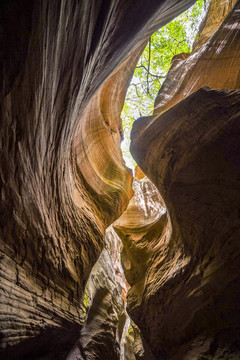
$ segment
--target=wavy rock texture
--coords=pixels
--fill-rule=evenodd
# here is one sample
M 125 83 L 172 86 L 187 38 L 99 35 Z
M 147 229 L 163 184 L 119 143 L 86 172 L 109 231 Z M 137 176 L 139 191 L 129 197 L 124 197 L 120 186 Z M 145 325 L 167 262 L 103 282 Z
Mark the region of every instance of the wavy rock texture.
M 140 50 L 151 33 L 191 5 L 193 0 L 150 1 L 136 0 L 130 2 L 122 0 L 112 1 L 75 0 L 27 1 L 8 0 L 1 2 L 1 95 L 1 170 L 0 174 L 1 206 L 0 222 L 1 264 L 0 322 L 2 358 L 11 359 L 16 358 L 63 359 L 79 337 L 81 326 L 80 301 L 90 272 L 104 246 L 104 232 L 107 226 L 115 220 L 126 207 L 131 194 L 131 173 L 124 167 L 119 148 L 121 133 L 120 110 L 127 84 Z
M 179 64 L 174 64 L 158 95 L 156 114 L 150 117 L 140 118 L 135 122 L 132 132 L 131 152 L 143 171 L 157 187 L 165 202 L 169 216 L 162 233 L 158 230 L 158 240 L 148 256 L 152 261 L 147 261 L 150 265 L 141 277 L 144 281 L 139 292 L 138 278 L 131 283 L 132 287 L 129 293 L 128 312 L 139 327 L 157 359 L 185 360 L 220 359 L 238 359 L 240 355 L 240 345 L 239 341 L 240 319 L 239 313 L 240 277 L 239 217 L 240 201 L 239 193 L 240 187 L 240 145 L 239 141 L 240 91 L 222 90 L 213 90 L 205 87 L 193 92 L 205 84 L 216 88 L 238 89 L 239 85 L 240 2 L 238 1 L 232 11 L 219 29 L 205 44 Z M 145 241 L 138 246 L 137 234 L 128 229 L 130 239 L 135 236 L 134 244 L 126 245 L 127 259 L 131 265 L 131 255 L 140 251 L 155 239 L 156 235 L 147 234 Z M 135 274 L 133 267 L 130 277 Z
M 212 0 L 209 5 L 208 9 L 207 14 L 200 27 L 199 33 L 200 32 L 199 36 L 196 40 L 193 47 L 194 49 L 195 50 L 205 43 L 218 29 L 225 19 L 226 17 L 232 9 L 237 0 Z
M 144 171 L 157 186 L 166 204 L 171 222 L 171 227 L 167 224 L 164 231 L 171 230 L 167 238 L 164 233 L 158 240 L 158 248 L 153 246 L 151 256 L 154 260 L 146 271 L 154 275 L 145 282 L 141 297 L 131 288 L 139 302 L 133 301 L 131 292 L 128 311 L 148 341 L 158 359 L 237 359 L 240 355 L 240 345 L 238 336 L 240 328 L 239 304 L 240 274 L 239 270 L 240 256 L 239 238 L 240 178 L 240 145 L 239 141 L 240 91 L 214 90 L 204 87 L 151 122 L 148 118 L 138 120 L 133 127 L 132 140 L 132 152 Z
M 114 229 L 120 237 L 123 243 L 123 249 L 121 253 L 121 258 L 125 276 L 131 287 L 128 293 L 128 306 L 131 307 L 136 303 L 140 303 L 145 284 L 148 280 L 148 271 L 151 267 L 152 257 L 152 252 L 153 248 L 158 247 L 159 236 L 161 235 L 167 220 L 166 210 L 158 191 L 154 185 L 145 177 L 141 180 L 135 179 L 133 184 L 134 196 L 131 200 L 127 209 L 124 213 L 114 224 Z
M 165 206 L 161 197 L 157 189 L 143 174 L 139 174 L 139 169 L 136 174 L 140 179 L 135 178 L 133 183 L 134 195 L 129 204 L 128 208 L 118 220 L 114 224 L 114 228 L 121 239 L 123 243 L 123 248 L 121 254 L 121 258 L 122 264 L 126 278 L 131 287 L 127 294 L 128 307 L 131 311 L 135 306 L 140 306 L 145 289 L 146 284 L 151 283 L 156 278 L 152 271 L 157 260 L 153 255 L 154 251 L 159 257 L 159 250 L 162 246 L 162 243 L 159 243 L 159 238 L 162 234 L 165 228 L 168 219 Z M 155 359 L 148 345 L 143 337 L 144 352 L 143 359 Z M 134 335 L 134 326 L 133 333 Z
M 114 230 L 111 227 L 107 229 L 105 241 L 106 241 L 105 248 L 102 252 L 97 262 L 94 266 L 89 277 L 85 291 L 82 314 L 83 324 L 78 342 L 73 350 L 68 356 L 68 360 L 76 360 L 77 356 L 81 359 L 102 359 L 106 358 L 113 359 L 125 359 L 123 344 L 125 335 L 124 331 L 126 321 L 128 317 L 126 313 L 126 293 L 129 286 L 124 276 L 119 257 L 121 242 Z M 132 348 L 131 358 L 135 359 Z
M 142 338 L 140 332 L 138 328 L 129 318 L 129 323 L 126 323 L 126 331 L 123 338 L 122 346 L 123 352 L 122 350 L 122 355 L 121 360 L 140 360 L 144 359 L 145 347 L 144 349 Z M 150 357 L 148 358 L 151 360 Z
M 155 108 L 154 113 L 158 114 L 162 113 L 176 104 L 203 86 L 207 86 L 214 89 L 229 89 L 233 90 L 240 87 L 239 76 L 240 61 L 239 22 L 239 0 L 236 5 L 218 30 L 203 45 L 191 54 L 186 57 L 177 57 L 173 62 L 164 84 L 161 88 L 155 101 Z M 206 39 L 210 36 L 211 32 L 216 30 L 215 26 L 211 28 L 210 24 L 215 21 L 215 16 L 222 20 L 221 12 L 226 13 L 232 3 L 231 1 L 222 1 L 222 9 L 219 2 L 214 2 L 215 6 L 209 13 L 209 21 L 206 22 L 207 32 Z M 203 39 L 200 34 L 200 40 L 203 41 L 205 37 L 203 29 Z

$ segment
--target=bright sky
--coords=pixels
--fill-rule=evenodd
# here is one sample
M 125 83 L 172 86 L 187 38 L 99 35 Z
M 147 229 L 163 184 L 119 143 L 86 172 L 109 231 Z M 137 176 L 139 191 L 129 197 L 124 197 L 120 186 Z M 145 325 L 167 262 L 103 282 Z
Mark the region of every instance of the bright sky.
M 121 144 L 121 148 L 123 152 L 123 156 L 126 164 L 129 168 L 134 169 L 136 164 L 130 153 L 129 149 L 130 143 L 130 126 L 128 125 L 124 127 L 124 122 L 126 125 L 127 121 L 123 121 L 124 133 L 124 140 Z M 190 22 L 185 24 L 185 28 L 187 35 L 186 39 L 190 46 L 192 47 L 199 28 L 201 22 L 206 14 L 207 6 L 205 6 L 201 14 L 197 19 L 196 23 L 194 23 L 194 28 L 191 28 Z M 143 116 L 151 115 L 151 110 L 153 107 L 154 99 L 146 98 L 145 96 L 144 103 L 144 109 L 141 108 L 141 112 Z M 139 112 L 136 107 L 135 111 L 128 103 L 129 93 L 127 93 L 125 102 L 127 103 L 127 108 L 131 112 L 131 116 L 136 120 L 139 116 Z M 135 84 L 139 82 L 139 78 L 133 75 L 132 79 L 131 84 Z M 121 116 L 124 120 L 124 112 L 122 112 Z M 190 13 L 193 7 L 192 6 L 188 11 Z M 179 15 L 180 18 L 183 15 Z

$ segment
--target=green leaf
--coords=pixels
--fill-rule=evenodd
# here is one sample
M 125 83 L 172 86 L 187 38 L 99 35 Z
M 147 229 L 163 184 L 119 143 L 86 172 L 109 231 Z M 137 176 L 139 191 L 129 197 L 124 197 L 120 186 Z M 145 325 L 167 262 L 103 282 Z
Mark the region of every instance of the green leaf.
M 191 52 L 194 40 L 197 35 L 200 23 L 204 15 L 204 0 L 198 0 L 193 6 L 163 27 L 155 32 L 151 37 L 150 44 L 148 43 L 139 60 L 130 85 L 127 92 L 125 101 L 121 116 L 123 125 L 125 141 L 122 144 L 123 155 L 127 162 L 128 166 L 135 164 L 131 157 L 129 150 L 131 128 L 133 123 L 138 117 L 143 116 L 151 115 L 154 108 L 154 101 L 163 83 L 169 69 L 171 65 L 172 57 L 178 54 Z

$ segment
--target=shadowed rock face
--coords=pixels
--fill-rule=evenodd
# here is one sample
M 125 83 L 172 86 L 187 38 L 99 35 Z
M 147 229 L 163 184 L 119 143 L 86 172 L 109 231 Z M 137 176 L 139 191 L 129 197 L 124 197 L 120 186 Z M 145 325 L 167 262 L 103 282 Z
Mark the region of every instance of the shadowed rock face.
M 104 230 L 122 214 L 132 195 L 132 175 L 123 162 L 119 146 L 122 135 L 120 113 L 128 83 L 138 57 L 150 34 L 192 4 L 193 0 L 148 1 L 136 0 L 130 2 L 125 0 L 109 1 L 78 0 L 26 1 L 9 0 L 1 2 L 1 121 L 0 138 L 1 156 L 0 179 L 1 201 L 0 226 L 0 333 L 1 359 L 67 359 L 118 359 L 121 355 L 121 336 L 125 319 L 123 300 L 115 282 L 117 277 L 110 264 L 110 252 L 104 250 L 90 277 L 93 295 L 86 322 L 82 323 L 82 307 L 83 291 L 90 273 L 104 246 Z M 139 344 L 132 341 L 140 338 L 135 327 L 128 335 L 124 352 L 126 358 L 164 359 L 220 359 L 239 358 L 239 262 L 239 177 L 239 118 L 240 110 L 239 91 L 228 91 L 239 87 L 239 18 L 240 4 L 238 0 L 235 8 L 221 27 L 204 45 L 182 62 L 174 65 L 158 96 L 156 113 L 172 108 L 163 115 L 138 120 L 133 131 L 132 151 L 140 166 L 159 189 L 165 204 L 150 182 L 142 179 L 143 204 L 150 197 L 159 208 L 156 214 L 150 204 L 139 213 L 139 198 L 134 197 L 126 213 L 115 226 L 125 246 L 121 257 L 127 278 L 132 287 L 128 294 L 130 314 L 142 331 L 146 344 L 144 356 Z M 218 90 L 198 89 L 206 85 Z M 220 1 L 226 7 L 234 1 Z M 166 206 L 168 211 L 161 211 Z
M 158 239 L 163 243 L 157 254 L 155 247 L 152 256 L 159 261 L 151 263 L 152 269 L 148 268 L 148 272 L 154 274 L 144 285 L 144 291 L 140 302 L 129 303 L 129 312 L 151 346 L 158 358 L 183 359 L 201 359 L 208 355 L 210 359 L 228 358 L 232 356 L 239 357 L 240 345 L 234 334 L 239 334 L 240 320 L 239 315 L 239 292 L 240 278 L 239 273 L 240 251 L 239 242 L 240 174 L 239 170 L 240 160 L 239 141 L 240 91 L 220 91 L 203 88 L 198 91 L 147 125 L 146 120 L 139 119 L 134 126 L 132 136 L 132 152 L 144 171 L 157 186 L 165 201 L 170 217 L 172 229 L 171 235 L 166 243 L 163 236 Z
M 158 96 L 156 113 L 160 111 L 165 113 L 139 119 L 135 122 L 132 132 L 131 152 L 142 170 L 157 187 L 167 207 L 169 218 L 163 231 L 159 231 L 158 250 L 155 246 L 149 256 L 156 260 L 151 262 L 146 274 L 153 274 L 145 279 L 140 297 L 133 285 L 129 293 L 128 311 L 158 359 L 184 360 L 217 359 L 238 359 L 240 355 L 240 345 L 238 336 L 240 328 L 239 305 L 240 274 L 239 270 L 240 258 L 239 236 L 240 210 L 240 157 L 239 138 L 240 94 L 239 90 L 213 90 L 206 87 L 199 89 L 203 84 L 222 89 L 237 89 L 240 66 L 238 53 L 240 36 L 239 16 L 240 4 L 238 0 L 233 10 L 218 31 L 200 48 L 179 65 L 173 66 Z M 151 237 L 146 241 L 151 242 Z
M 1 161 L 0 183 L 1 197 L 0 231 L 1 271 L 0 315 L 1 348 L 6 359 L 18 358 L 63 359 L 79 336 L 81 325 L 80 302 L 89 274 L 103 247 L 105 230 L 125 209 L 131 196 L 131 174 L 123 164 L 119 148 L 121 134 L 120 111 L 127 85 L 139 53 L 150 34 L 192 4 L 194 0 L 148 1 L 138 0 L 129 2 L 121 0 L 103 1 L 76 0 L 27 1 L 7 0 L 0 4 L 1 18 L 1 129 L 0 133 Z
M 82 319 L 83 323 L 80 335 L 75 347 L 68 356 L 67 360 L 76 360 L 77 356 L 84 359 L 104 359 L 105 357 L 114 360 L 118 360 L 124 351 L 120 346 L 124 341 L 124 330 L 127 317 L 126 310 L 126 293 L 129 286 L 124 276 L 120 262 L 119 249 L 121 245 L 121 240 L 110 226 L 106 232 L 105 243 L 105 247 L 92 270 L 86 286 L 82 308 Z M 135 359 L 133 351 L 132 352 L 132 359 Z

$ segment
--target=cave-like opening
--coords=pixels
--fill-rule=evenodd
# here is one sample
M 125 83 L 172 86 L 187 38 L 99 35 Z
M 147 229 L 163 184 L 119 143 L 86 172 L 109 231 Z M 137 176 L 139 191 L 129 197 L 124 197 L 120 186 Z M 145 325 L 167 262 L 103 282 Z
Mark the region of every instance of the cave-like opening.
M 132 286 L 141 288 L 145 280 L 147 263 L 149 259 L 150 248 L 162 246 L 159 239 L 162 235 L 164 243 L 169 240 L 171 232 L 171 225 L 165 204 L 155 185 L 150 181 L 137 165 L 130 152 L 130 134 L 133 123 L 139 117 L 153 115 L 155 100 L 171 66 L 173 58 L 177 60 L 179 54 L 188 55 L 192 50 L 198 34 L 199 28 L 207 9 L 207 2 L 203 0 L 198 0 L 195 4 L 152 35 L 139 59 L 128 88 L 121 116 L 124 135 L 124 139 L 121 144 L 122 153 L 126 165 L 133 170 L 133 188 L 134 194 L 126 210 L 119 219 L 112 224 L 106 231 L 105 240 L 105 248 L 100 256 L 91 273 L 85 292 L 82 307 L 82 317 L 83 325 L 81 345 L 86 348 L 91 347 L 87 334 L 89 325 L 92 321 L 93 315 L 101 318 L 103 323 L 108 318 L 109 328 L 114 327 L 112 318 L 119 319 L 118 332 L 120 348 L 120 359 L 125 360 L 130 351 L 141 358 L 146 350 L 147 356 L 151 357 L 151 349 L 143 348 L 147 345 L 142 343 L 141 334 L 138 328 L 127 313 L 127 293 Z M 106 307 L 106 298 L 97 296 L 105 283 L 111 279 L 111 284 L 108 288 L 109 303 L 114 302 L 113 297 L 117 304 L 122 299 L 122 304 L 112 309 L 111 320 Z M 148 233 L 151 233 L 151 240 L 147 246 L 144 243 Z M 104 262 L 109 264 L 109 273 L 103 266 Z M 95 328 L 99 331 L 102 324 L 98 323 Z
M 154 33 L 150 38 L 146 46 L 139 59 L 128 88 L 121 116 L 124 134 L 124 139 L 121 144 L 123 156 L 127 166 L 134 168 L 136 163 L 131 154 L 129 149 L 130 145 L 130 135 L 133 123 L 138 117 L 153 115 L 155 100 L 161 87 L 164 82 L 174 59 L 177 61 L 182 59 L 178 56 L 182 54 L 186 57 L 194 48 L 198 46 L 197 42 L 198 38 L 199 28 L 205 16 L 210 1 L 202 0 L 198 0 L 194 5 Z
M 240 29 L 239 22 L 240 0 L 211 0 L 207 17 L 193 51 L 183 47 L 183 54 L 176 55 L 165 80 L 165 70 L 158 72 L 158 65 L 154 68 L 154 49 L 160 42 L 162 34 L 151 35 L 197 0 L 115 0 L 27 1 L 9 0 L 1 3 L 2 82 L 1 90 L 1 160 L 0 183 L 1 192 L 0 239 L 0 347 L 1 359 L 76 360 L 159 360 L 240 358 L 239 329 L 240 250 L 239 243 L 240 174 L 239 109 Z M 139 166 L 133 174 L 125 165 L 120 147 L 123 131 L 120 117 L 128 85 L 136 66 L 132 87 L 137 98 L 131 116 L 135 120 L 131 134 L 131 152 Z M 169 33 L 159 48 L 165 49 L 159 59 L 163 60 L 168 50 L 162 46 L 172 39 Z M 152 99 L 146 106 L 138 101 L 144 94 Z M 136 64 L 146 44 L 145 59 Z M 144 174 L 157 186 L 157 190 Z

